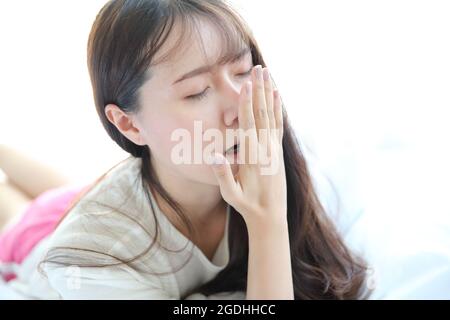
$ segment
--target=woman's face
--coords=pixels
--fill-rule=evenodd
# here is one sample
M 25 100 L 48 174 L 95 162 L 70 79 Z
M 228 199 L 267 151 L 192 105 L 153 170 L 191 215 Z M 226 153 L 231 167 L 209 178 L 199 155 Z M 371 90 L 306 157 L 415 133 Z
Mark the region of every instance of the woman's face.
M 141 141 L 149 146 L 152 156 L 152 163 L 156 162 L 157 167 L 163 166 L 172 172 L 194 181 L 214 185 L 218 185 L 210 166 L 202 158 L 200 164 L 194 162 L 194 153 L 200 150 L 200 156 L 207 145 L 211 145 L 212 141 L 204 141 L 203 133 L 207 130 L 214 129 L 221 133 L 222 140 L 218 146 L 221 150 L 215 150 L 223 153 L 226 149 L 234 144 L 235 140 L 226 139 L 226 130 L 235 130 L 239 128 L 238 117 L 238 104 L 241 87 L 251 78 L 250 71 L 253 66 L 251 52 L 247 49 L 237 61 L 221 65 L 213 65 L 219 57 L 222 47 L 221 38 L 214 27 L 207 23 L 200 22 L 198 37 L 193 37 L 189 43 L 183 44 L 175 57 L 150 69 L 152 76 L 140 89 L 139 96 L 141 107 L 140 112 L 134 115 L 134 126 L 138 129 Z M 173 153 L 176 146 L 180 147 L 181 139 L 171 139 L 174 133 L 189 134 L 190 151 L 192 160 L 188 163 L 177 164 L 174 158 L 181 153 Z M 177 30 L 177 25 L 160 52 L 164 53 L 165 49 L 172 48 Z M 212 68 L 190 74 L 194 70 L 202 70 L 206 65 Z M 200 142 L 199 148 L 194 148 L 195 140 Z M 237 172 L 237 164 L 232 164 L 233 172 Z M 196 121 L 196 129 L 193 128 Z

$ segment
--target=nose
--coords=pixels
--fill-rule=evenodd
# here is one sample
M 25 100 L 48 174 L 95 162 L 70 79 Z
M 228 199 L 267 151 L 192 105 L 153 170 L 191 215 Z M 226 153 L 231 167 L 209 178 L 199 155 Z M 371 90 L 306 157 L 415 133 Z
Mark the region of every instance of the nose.
M 241 88 L 244 82 L 242 81 L 233 81 L 228 75 L 224 75 L 221 81 L 222 103 L 223 118 L 224 122 L 227 127 L 238 127 L 238 117 L 239 103 L 239 99 Z

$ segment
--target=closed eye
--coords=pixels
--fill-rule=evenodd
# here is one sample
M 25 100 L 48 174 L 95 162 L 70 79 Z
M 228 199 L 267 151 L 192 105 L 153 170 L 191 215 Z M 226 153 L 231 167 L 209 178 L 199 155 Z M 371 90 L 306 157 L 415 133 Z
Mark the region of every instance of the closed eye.
M 185 99 L 190 100 L 200 100 L 206 97 L 207 95 L 207 91 L 209 88 L 208 86 L 204 91 L 198 94 L 191 95 L 186 97 Z M 253 65 L 249 70 L 243 73 L 237 74 L 237 76 L 241 77 L 245 77 L 250 75 L 253 68 Z
M 198 94 L 187 96 L 186 99 L 191 100 L 200 100 L 204 98 L 207 94 L 207 90 L 210 88 L 208 86 L 204 91 Z
M 242 73 L 238 74 L 238 76 L 246 76 L 250 75 L 253 68 L 253 67 L 249 69 L 249 71 Z

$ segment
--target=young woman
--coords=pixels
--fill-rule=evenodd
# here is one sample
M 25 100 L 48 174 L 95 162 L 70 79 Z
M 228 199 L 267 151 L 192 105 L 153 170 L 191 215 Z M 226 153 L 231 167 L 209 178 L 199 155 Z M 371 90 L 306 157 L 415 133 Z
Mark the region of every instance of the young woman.
M 78 195 L 53 232 L 38 244 L 41 269 L 47 277 L 40 279 L 57 298 L 170 299 L 356 299 L 365 295 L 366 266 L 347 249 L 316 195 L 306 162 L 258 46 L 249 28 L 237 12 L 224 1 L 182 0 L 112 0 L 104 6 L 95 20 L 88 42 L 88 63 L 95 103 L 101 122 L 112 139 L 130 155 Z M 207 161 L 182 162 L 175 160 L 179 145 L 172 137 L 181 131 L 196 139 L 212 128 L 224 138 L 228 129 L 245 131 L 248 135 L 237 135 L 219 143 L 224 148 L 215 148 Z M 194 152 L 205 151 L 207 142 L 194 142 Z M 267 162 L 271 169 L 268 174 L 263 171 Z M 183 156 L 190 155 L 192 150 L 183 149 Z

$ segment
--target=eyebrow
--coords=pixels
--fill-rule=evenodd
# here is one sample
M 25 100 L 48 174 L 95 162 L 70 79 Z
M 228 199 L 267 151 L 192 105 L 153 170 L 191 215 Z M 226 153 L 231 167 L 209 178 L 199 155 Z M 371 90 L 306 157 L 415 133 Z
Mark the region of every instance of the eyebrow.
M 182 76 L 171 85 L 174 85 L 189 78 L 205 73 L 209 72 L 212 68 L 214 66 L 210 65 L 207 65 L 200 67 L 188 72 Z M 246 54 L 250 52 L 250 48 L 247 47 L 242 50 L 232 57 L 231 62 L 234 62 L 239 60 L 243 58 Z

